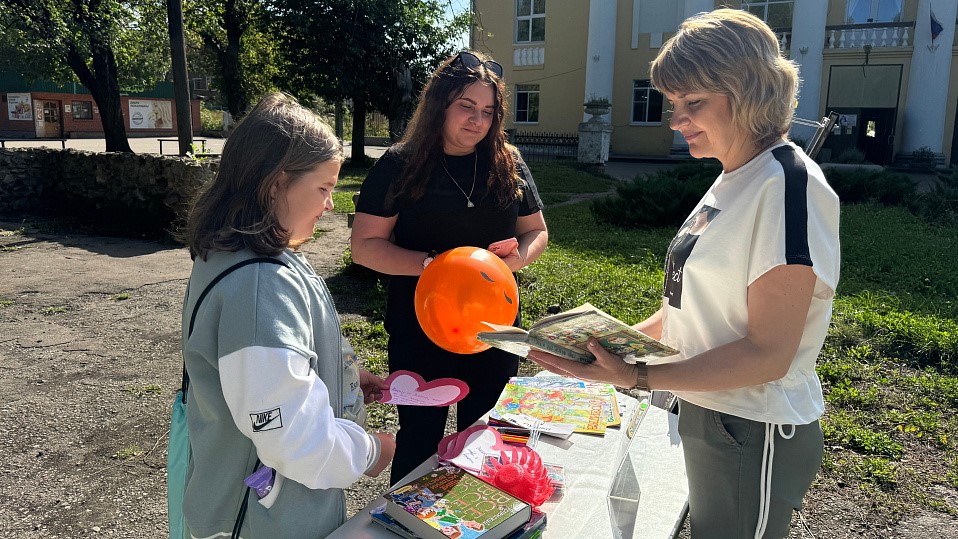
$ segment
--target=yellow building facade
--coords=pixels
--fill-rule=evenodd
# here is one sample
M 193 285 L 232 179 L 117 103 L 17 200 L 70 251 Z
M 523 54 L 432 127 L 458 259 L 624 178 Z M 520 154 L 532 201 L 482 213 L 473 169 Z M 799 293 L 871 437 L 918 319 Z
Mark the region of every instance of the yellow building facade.
M 510 97 L 507 127 L 525 133 L 577 132 L 579 123 L 589 119 L 582 106 L 587 101 L 607 99 L 612 111 L 602 118 L 612 125 L 610 153 L 614 156 L 665 158 L 688 153 L 683 139 L 668 128 L 668 105 L 649 83 L 649 63 L 686 17 L 723 6 L 745 9 L 765 19 L 778 35 L 783 52 L 799 65 L 802 82 L 796 116 L 818 121 L 831 110 L 840 113 L 840 121 L 825 143 L 821 158 L 826 160 L 856 149 L 870 162 L 888 165 L 898 157 L 909 158 L 914 151 L 935 153 L 940 163 L 958 162 L 958 138 L 955 134 L 958 84 L 954 36 L 958 3 L 953 0 L 770 0 L 735 2 L 707 0 L 473 0 L 474 26 L 470 36 L 471 47 L 491 55 L 504 66 Z M 810 140 L 815 128 L 795 124 L 791 134 L 797 140 Z

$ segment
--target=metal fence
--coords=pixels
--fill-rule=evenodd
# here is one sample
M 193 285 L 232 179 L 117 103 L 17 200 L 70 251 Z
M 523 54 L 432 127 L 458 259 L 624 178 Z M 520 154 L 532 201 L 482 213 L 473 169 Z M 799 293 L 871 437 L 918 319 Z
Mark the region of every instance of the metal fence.
M 576 159 L 578 150 L 578 133 L 570 133 L 526 132 L 508 130 L 509 139 L 512 144 L 518 147 L 525 161 L 540 161 L 558 159 Z

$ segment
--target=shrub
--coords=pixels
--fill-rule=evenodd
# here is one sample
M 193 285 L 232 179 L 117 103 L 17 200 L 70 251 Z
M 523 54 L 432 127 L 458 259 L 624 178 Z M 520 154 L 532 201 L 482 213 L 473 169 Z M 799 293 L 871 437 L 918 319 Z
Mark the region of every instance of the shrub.
M 221 110 L 213 110 L 207 109 L 205 106 L 201 106 L 200 111 L 201 128 L 203 132 L 221 132 L 224 128 L 224 112 Z
M 958 224 L 958 169 L 952 169 L 951 173 L 938 175 L 939 181 L 933 190 L 921 193 L 915 193 L 908 202 L 908 209 L 928 222 L 945 225 L 951 225 Z
M 721 172 L 721 165 L 713 162 L 683 164 L 646 176 L 640 176 L 617 187 L 615 195 L 598 199 L 591 204 L 591 211 L 597 221 L 623 227 L 673 227 L 681 225 L 709 187 Z
M 886 205 L 904 205 L 907 200 L 914 196 L 915 190 L 912 180 L 904 174 L 889 173 L 884 171 L 874 171 L 861 169 L 853 170 L 846 170 L 830 168 L 825 171 L 826 178 L 839 197 L 842 203 L 857 203 L 874 202 Z
M 838 163 L 848 163 L 852 164 L 857 163 L 865 163 L 865 153 L 856 148 L 847 148 L 841 151 L 841 152 L 835 160 Z
M 924 169 L 934 169 L 936 162 L 936 154 L 929 146 L 922 146 L 912 152 L 910 164 L 911 168 Z

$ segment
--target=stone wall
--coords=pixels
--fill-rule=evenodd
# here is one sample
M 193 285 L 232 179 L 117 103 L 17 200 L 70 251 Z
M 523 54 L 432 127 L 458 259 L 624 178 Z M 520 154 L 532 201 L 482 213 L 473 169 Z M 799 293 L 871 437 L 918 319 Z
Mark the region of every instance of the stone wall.
M 93 219 L 100 224 L 131 228 L 131 232 L 164 232 L 183 216 L 197 189 L 212 178 L 218 165 L 218 159 L 197 160 L 176 156 L 161 156 L 150 154 L 100 153 L 72 150 L 55 150 L 44 148 L 20 148 L 16 149 L 0 149 L 0 211 L 49 211 L 64 212 L 70 216 Z

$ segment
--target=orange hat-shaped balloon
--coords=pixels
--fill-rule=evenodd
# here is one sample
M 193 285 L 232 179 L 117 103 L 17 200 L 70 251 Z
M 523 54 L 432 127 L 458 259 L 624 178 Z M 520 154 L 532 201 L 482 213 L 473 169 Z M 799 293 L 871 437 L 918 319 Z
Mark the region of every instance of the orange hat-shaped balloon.
M 484 249 L 473 247 L 458 247 L 440 254 L 429 264 L 420 277 L 415 293 L 415 309 L 417 318 L 426 335 L 437 345 L 448 351 L 461 354 L 472 354 L 486 350 L 490 346 L 476 339 L 477 333 L 488 329 L 482 322 L 504 325 L 512 325 L 518 312 L 518 290 L 516 280 L 508 267 L 499 257 Z

